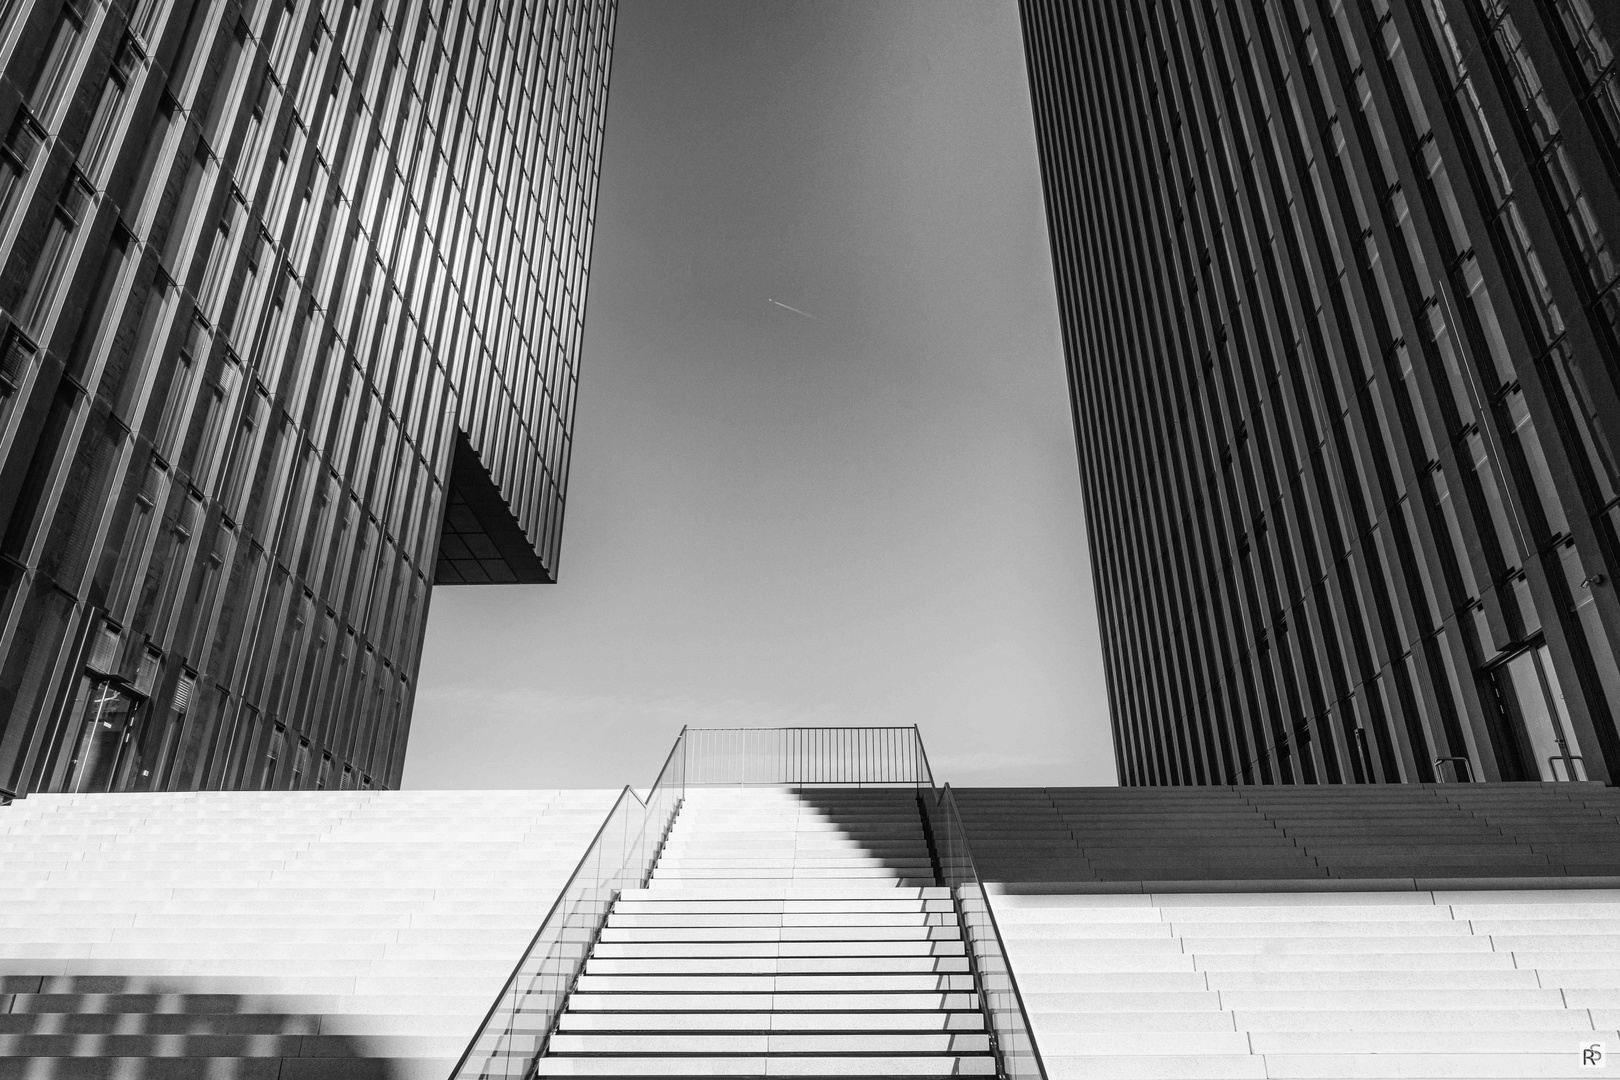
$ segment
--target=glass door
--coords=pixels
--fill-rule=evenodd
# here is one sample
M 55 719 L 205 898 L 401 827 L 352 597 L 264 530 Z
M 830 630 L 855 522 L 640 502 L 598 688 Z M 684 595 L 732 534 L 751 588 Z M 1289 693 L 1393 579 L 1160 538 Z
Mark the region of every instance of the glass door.
M 105 792 L 113 789 L 120 765 L 128 750 L 141 703 L 108 679 L 86 676 L 80 697 L 82 704 L 78 734 L 73 758 L 70 763 L 65 790 L 72 792 Z
M 1581 751 L 1546 644 L 1537 644 L 1518 653 L 1495 669 L 1503 703 L 1507 706 L 1511 721 L 1518 727 L 1522 746 L 1531 759 L 1526 774 L 1547 781 L 1587 780 Z

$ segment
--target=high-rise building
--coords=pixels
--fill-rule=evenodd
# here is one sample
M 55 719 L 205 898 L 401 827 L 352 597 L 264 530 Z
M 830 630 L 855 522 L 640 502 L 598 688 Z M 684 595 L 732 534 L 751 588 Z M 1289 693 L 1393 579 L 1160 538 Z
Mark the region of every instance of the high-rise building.
M 392 787 L 400 776 L 431 585 L 551 581 L 556 571 L 614 23 L 615 0 L 0 0 L 0 651 L 0 787 L 24 790 Z
M 1620 780 L 1620 290 L 1620 75 L 1620 4 L 1598 0 L 1020 0 L 1087 512 L 1120 776 L 1125 784 L 1402 782 L 1588 777 Z

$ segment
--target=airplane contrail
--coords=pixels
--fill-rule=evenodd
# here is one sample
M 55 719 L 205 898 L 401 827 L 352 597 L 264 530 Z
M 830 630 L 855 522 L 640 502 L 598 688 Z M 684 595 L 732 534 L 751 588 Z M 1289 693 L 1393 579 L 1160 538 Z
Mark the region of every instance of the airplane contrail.
M 780 302 L 768 297 L 768 302 L 785 309 L 811 319 L 816 319 L 817 317 L 792 306 Z

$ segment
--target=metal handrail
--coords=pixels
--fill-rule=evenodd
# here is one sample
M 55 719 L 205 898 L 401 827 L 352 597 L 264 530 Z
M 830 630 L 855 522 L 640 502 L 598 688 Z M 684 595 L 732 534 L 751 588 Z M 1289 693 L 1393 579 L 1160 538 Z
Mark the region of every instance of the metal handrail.
M 733 778 L 717 781 L 730 784 L 915 785 L 940 884 L 948 888 L 966 939 L 972 973 L 986 1016 L 1000 1076 L 1012 1080 L 1045 1080 L 1045 1069 L 984 883 L 977 871 L 951 787 L 936 788 L 918 727 L 873 728 L 683 728 L 645 800 L 629 787 L 623 789 L 454 1068 L 450 1080 L 503 1076 L 513 1079 L 531 1076 L 622 888 L 647 885 L 689 784 L 714 783 L 720 766 L 704 760 L 705 750 L 721 752 Z M 613 826 L 640 808 L 640 831 L 625 826 L 625 852 L 618 868 L 603 875 L 598 865 Z M 594 903 L 588 931 L 569 939 L 567 922 L 581 903 Z M 678 789 L 678 795 L 657 824 L 656 843 L 645 849 L 660 798 Z M 595 866 L 598 895 L 588 900 L 576 888 Z M 535 967 L 541 943 L 555 940 Z M 636 850 L 642 855 L 633 878 L 629 873 Z M 861 751 L 876 751 L 875 761 L 860 761 Z M 495 1071 L 488 1066 L 504 1059 L 511 1068 Z M 555 959 L 559 969 L 549 974 L 543 968 Z M 542 978 L 552 978 L 550 990 L 540 985 Z M 1004 974 L 1006 987 L 991 984 Z M 503 1014 L 511 1018 L 497 1031 Z
M 931 820 L 937 813 L 946 827 L 944 838 L 945 852 L 936 854 L 939 881 L 949 889 L 963 929 L 968 938 L 969 960 L 990 1029 L 999 1076 L 1007 1080 L 1046 1079 L 1047 1074 L 1020 989 L 984 883 L 977 870 L 954 795 L 948 783 L 940 790 L 930 785 L 931 803 L 920 793 L 936 853 L 941 839 Z M 988 924 L 988 935 L 974 934 L 975 922 L 963 898 L 964 889 L 976 893 Z M 1005 976 L 1012 1001 L 996 1001 L 986 970 L 988 960 Z M 1034 1067 L 1033 1071 L 1020 1067 L 1026 1056 Z M 959 859 L 966 872 L 957 873 Z M 1021 1047 L 1027 1047 L 1027 1055 L 1020 1053 Z
M 603 835 L 614 816 L 627 797 L 633 798 L 644 807 L 636 793 L 627 785 L 620 793 L 567 882 L 559 893 L 537 931 L 525 948 L 524 952 L 481 1022 L 477 1031 L 452 1072 L 453 1077 L 459 1075 L 474 1047 L 498 1012 L 506 995 L 516 984 L 528 960 L 555 918 L 571 887 L 598 848 Z
M 1473 778 L 1471 762 L 1469 758 L 1460 756 L 1442 756 L 1435 759 L 1434 764 L 1437 782 L 1445 783 L 1441 770 L 1441 766 L 1446 763 L 1452 763 L 1455 772 L 1458 777 L 1458 782 L 1472 782 Z M 1459 764 L 1467 767 L 1466 771 L 1468 777 L 1467 781 L 1462 780 L 1463 770 L 1455 768 Z
M 920 757 L 922 768 L 922 773 L 926 778 L 926 785 L 932 790 L 935 786 L 934 779 L 926 752 L 925 745 L 920 734 L 920 728 L 914 724 L 911 729 L 914 735 L 916 748 Z
M 1567 774 L 1567 781 L 1576 781 L 1574 762 L 1581 762 L 1582 771 L 1585 772 L 1584 759 L 1581 755 L 1569 755 L 1566 748 L 1565 754 L 1557 755 L 1551 755 L 1548 759 L 1550 771 L 1555 781 L 1557 780 L 1557 770 L 1556 763 L 1563 761 Z
M 480 1024 L 450 1075 L 452 1080 L 468 1076 L 487 1077 L 494 1075 L 486 1068 L 471 1074 L 463 1074 L 481 1043 L 486 1042 L 504 1010 L 514 1018 L 527 1011 L 521 1007 L 525 995 L 518 987 L 542 942 L 555 935 L 558 948 L 566 944 L 563 924 L 569 915 L 564 906 L 572 902 L 577 884 L 603 851 L 605 838 L 621 811 L 632 803 L 642 811 L 641 826 L 612 877 L 611 896 L 602 906 L 604 910 L 574 958 L 563 989 L 550 995 L 552 999 L 534 1012 L 544 1011 L 544 1031 L 515 1075 L 526 1076 L 532 1069 L 532 1063 L 552 1034 L 558 1018 L 601 931 L 602 922 L 619 895 L 637 843 L 647 837 L 649 820 L 662 788 L 680 791 L 658 829 L 657 842 L 650 853 L 644 852 L 641 865 L 634 878 L 637 888 L 646 886 L 683 799 L 686 731 L 683 727 L 645 800 L 628 785 L 622 790 Z M 515 1024 L 510 1023 L 493 1037 L 496 1045 L 512 1036 Z M 670 779 L 679 754 L 679 777 Z M 544 992 L 526 995 L 545 998 Z

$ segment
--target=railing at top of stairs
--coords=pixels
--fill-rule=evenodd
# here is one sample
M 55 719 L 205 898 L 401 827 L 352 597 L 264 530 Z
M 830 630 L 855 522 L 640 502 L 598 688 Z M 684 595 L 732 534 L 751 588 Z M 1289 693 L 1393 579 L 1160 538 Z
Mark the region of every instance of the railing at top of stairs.
M 646 886 L 688 786 L 771 785 L 914 786 L 930 834 L 939 884 L 950 888 L 963 926 L 976 986 L 991 1030 L 999 1075 L 1007 1080 L 1045 1080 L 1046 1075 L 984 886 L 974 866 L 966 835 L 950 787 L 936 788 L 918 729 L 913 727 L 683 729 L 645 801 L 626 786 L 453 1071 L 450 1080 L 523 1080 L 530 1076 L 621 890 Z
M 916 727 L 884 727 L 686 728 L 687 785 L 813 785 L 817 786 L 932 785 L 932 778 Z

